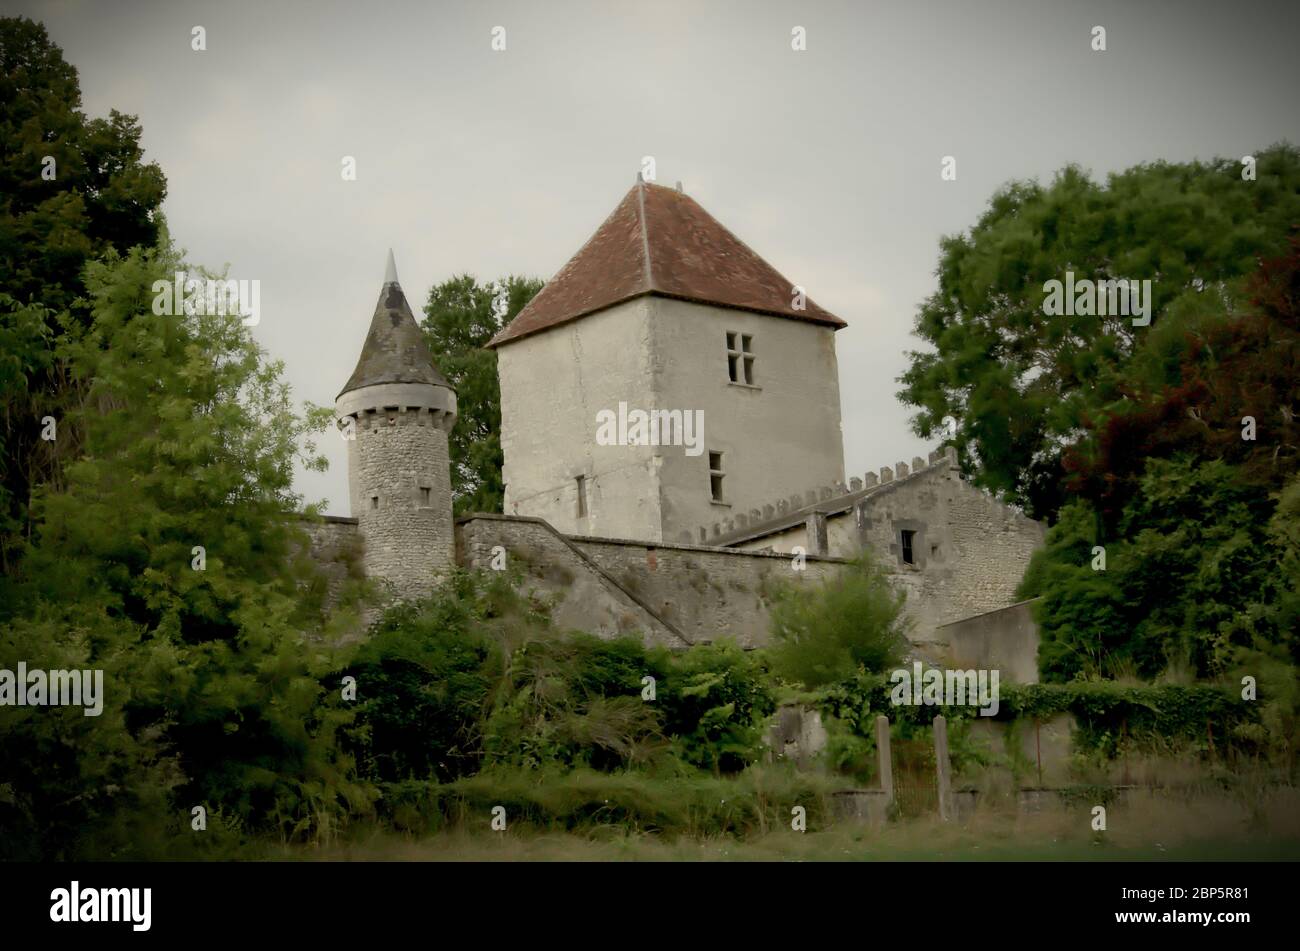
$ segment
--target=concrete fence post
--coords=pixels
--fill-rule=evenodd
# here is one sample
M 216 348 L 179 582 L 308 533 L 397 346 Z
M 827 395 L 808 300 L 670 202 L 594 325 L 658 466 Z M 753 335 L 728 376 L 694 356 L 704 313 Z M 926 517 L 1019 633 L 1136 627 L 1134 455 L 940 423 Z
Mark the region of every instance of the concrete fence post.
M 876 718 L 876 741 L 881 791 L 885 794 L 885 803 L 886 809 L 893 802 L 894 794 L 894 788 L 892 774 L 892 761 L 890 747 L 889 721 L 886 716 L 881 715 Z
M 953 820 L 954 816 L 946 724 L 946 718 L 940 715 L 933 719 L 933 735 L 935 748 L 938 794 L 938 801 L 940 817 L 945 822 Z
M 805 532 L 808 553 L 819 555 L 828 555 L 828 546 L 827 515 L 823 512 L 817 511 L 809 514 L 805 521 Z

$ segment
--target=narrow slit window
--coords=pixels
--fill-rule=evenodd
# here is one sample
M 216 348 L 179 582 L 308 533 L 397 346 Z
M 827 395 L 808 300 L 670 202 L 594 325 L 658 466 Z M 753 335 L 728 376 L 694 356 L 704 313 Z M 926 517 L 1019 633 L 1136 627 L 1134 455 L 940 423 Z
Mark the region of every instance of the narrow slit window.
M 586 479 L 581 475 L 576 477 L 577 505 L 576 513 L 579 518 L 586 517 L 588 513 L 587 508 Z
M 371 497 L 371 509 L 379 509 L 379 498 L 377 495 Z
M 725 475 L 723 468 L 723 452 L 709 451 L 709 468 L 711 499 L 716 502 L 724 502 L 723 483 Z
M 907 564 L 915 564 L 914 557 L 913 546 L 915 531 L 911 530 L 901 530 L 901 549 L 903 562 Z
M 420 501 L 422 506 L 427 506 L 431 505 L 431 487 L 420 487 Z

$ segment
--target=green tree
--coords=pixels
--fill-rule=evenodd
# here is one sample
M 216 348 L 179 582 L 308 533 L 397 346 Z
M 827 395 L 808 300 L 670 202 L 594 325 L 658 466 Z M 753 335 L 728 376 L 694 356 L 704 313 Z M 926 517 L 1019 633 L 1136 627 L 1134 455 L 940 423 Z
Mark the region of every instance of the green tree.
M 541 279 L 511 276 L 485 286 L 469 275 L 458 275 L 432 288 L 424 310 L 423 328 L 438 366 L 457 392 L 458 418 L 449 441 L 454 512 L 502 512 L 503 503 L 500 394 L 496 352 L 485 348 L 486 343 L 521 311 L 543 286 Z
M 351 714 L 323 703 L 320 676 L 330 668 L 320 602 L 307 597 L 316 568 L 304 554 L 305 536 L 287 514 L 301 505 L 290 484 L 295 459 L 322 466 L 309 437 L 328 414 L 304 421 L 291 408 L 279 363 L 267 360 L 237 316 L 155 314 L 153 288 L 183 266 L 166 245 L 89 264 L 86 283 L 94 322 L 84 335 L 65 334 L 58 349 L 82 398 L 71 422 L 84 435 L 59 484 L 39 487 L 34 504 L 37 530 L 0 610 L 0 667 L 103 669 L 105 710 L 99 718 L 68 711 L 0 717 L 0 788 L 9 804 L 0 838 L 13 850 L 44 857 L 136 855 L 189 840 L 190 809 L 202 805 L 220 828 L 270 831 L 288 838 L 327 835 L 349 808 L 365 808 L 367 797 L 332 738 Z
M 905 653 L 907 622 L 902 613 L 905 595 L 893 589 L 883 566 L 864 553 L 851 569 L 817 587 L 804 584 L 788 584 L 779 594 L 770 619 L 773 642 L 770 652 L 774 674 L 810 688 L 843 681 L 860 669 L 878 673 L 898 665 Z
M 159 166 L 143 161 L 138 120 L 113 110 L 108 119 L 89 119 L 83 114 L 77 73 L 50 40 L 43 25 L 21 17 L 0 19 L 0 285 L 6 293 L 0 296 L 0 462 L 0 571 L 5 570 L 27 524 L 30 488 L 38 482 L 55 478 L 60 454 L 74 444 L 70 437 L 55 443 L 40 440 L 42 417 L 63 417 L 70 398 L 67 375 L 54 353 L 68 322 L 84 328 L 91 319 L 86 305 L 77 302 L 86 294 L 82 274 L 85 264 L 110 248 L 123 252 L 137 245 L 151 246 L 158 240 L 159 212 L 167 187 Z
M 1125 398 L 1124 387 L 1162 364 L 1146 352 L 1152 341 L 1167 341 L 1166 322 L 1178 326 L 1240 296 L 1243 277 L 1255 269 L 1260 257 L 1281 253 L 1300 214 L 1300 149 L 1280 144 L 1255 154 L 1257 180 L 1244 180 L 1238 160 L 1141 165 L 1110 176 L 1100 185 L 1075 166 L 1064 169 L 1047 188 L 1033 182 L 1016 182 L 999 191 L 970 233 L 945 237 L 937 273 L 940 287 L 920 308 L 914 332 L 934 350 L 911 353 L 899 398 L 919 409 L 913 421 L 915 432 L 929 438 L 950 415 L 958 424 L 952 440 L 976 482 L 1027 508 L 1035 517 L 1053 518 L 1065 497 L 1062 453 L 1086 438 L 1090 421 Z M 1152 280 L 1152 326 L 1135 327 L 1129 317 L 1050 316 L 1044 313 L 1044 282 L 1064 279 L 1066 270 L 1080 278 Z
M 1066 506 L 1025 576 L 1020 595 L 1044 597 L 1037 613 L 1044 630 L 1039 665 L 1050 678 L 1131 673 L 1150 678 L 1173 666 L 1205 677 L 1225 672 L 1250 651 L 1300 665 L 1296 636 L 1292 525 L 1295 477 L 1300 469 L 1300 308 L 1300 241 L 1292 241 L 1287 254 L 1264 261 L 1248 283 L 1250 301 L 1158 333 L 1141 358 L 1147 363 L 1124 388 L 1126 398 L 1091 420 L 1093 438 L 1066 452 L 1065 462 L 1079 495 Z M 1105 549 L 1104 570 L 1093 550 Z

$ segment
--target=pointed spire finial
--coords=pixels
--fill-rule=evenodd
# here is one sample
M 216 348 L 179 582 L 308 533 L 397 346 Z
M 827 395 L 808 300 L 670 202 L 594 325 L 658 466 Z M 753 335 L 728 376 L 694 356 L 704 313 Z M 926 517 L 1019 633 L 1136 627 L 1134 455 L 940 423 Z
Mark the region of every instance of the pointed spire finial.
M 388 251 L 384 283 L 387 284 L 393 284 L 398 283 L 394 256 L 391 247 Z

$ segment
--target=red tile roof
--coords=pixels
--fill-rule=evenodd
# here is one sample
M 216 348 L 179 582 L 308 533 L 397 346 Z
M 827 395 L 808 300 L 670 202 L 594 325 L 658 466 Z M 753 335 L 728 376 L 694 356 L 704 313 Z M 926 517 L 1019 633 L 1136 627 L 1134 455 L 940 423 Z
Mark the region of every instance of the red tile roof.
M 487 344 L 494 347 L 567 322 L 639 296 L 649 294 L 785 317 L 836 328 L 847 326 L 844 321 L 805 298 L 803 311 L 792 307 L 793 285 L 689 197 L 674 189 L 639 181 L 588 241 L 513 320 Z

